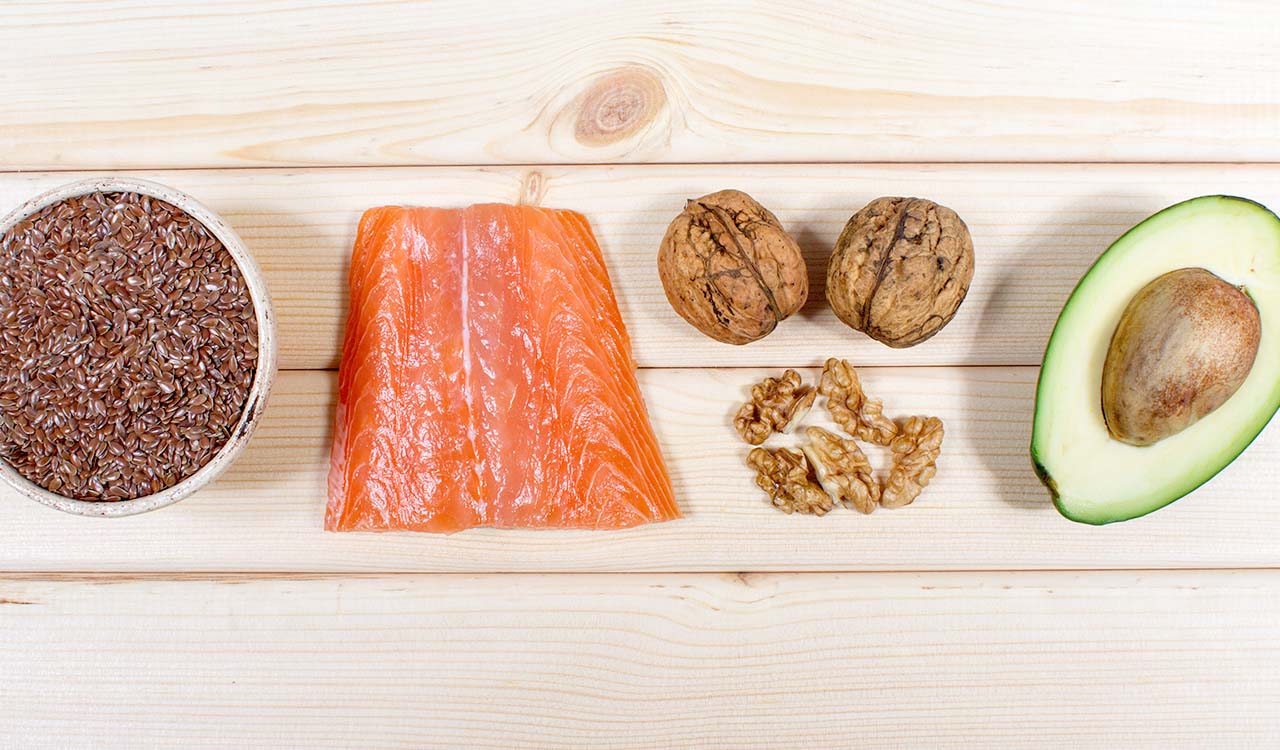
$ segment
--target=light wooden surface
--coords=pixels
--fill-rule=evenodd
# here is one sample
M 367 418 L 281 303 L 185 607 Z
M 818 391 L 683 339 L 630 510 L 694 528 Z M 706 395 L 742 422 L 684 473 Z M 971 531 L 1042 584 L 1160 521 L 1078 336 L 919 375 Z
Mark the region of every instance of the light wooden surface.
M 150 171 L 139 174 L 193 193 L 227 218 L 257 255 L 277 300 L 283 369 L 336 368 L 346 305 L 346 268 L 357 222 L 364 208 L 386 204 L 449 205 L 527 200 L 584 211 L 599 234 L 641 367 L 777 366 L 818 365 L 830 355 L 848 356 L 859 365 L 1038 365 L 1057 314 L 1080 276 L 1115 237 L 1144 217 L 1175 201 L 1210 193 L 1238 194 L 1280 206 L 1280 165 L 852 165 L 808 165 L 626 166 L 560 167 Z M 961 313 L 934 340 L 907 350 L 891 350 L 841 325 L 825 302 L 825 266 L 837 236 L 850 215 L 875 197 L 894 194 L 924 195 L 954 208 L 968 222 L 976 248 L 975 278 Z M 657 278 L 655 258 L 664 231 L 686 200 L 731 185 L 747 191 L 771 208 L 796 236 L 809 262 L 812 290 L 809 304 L 768 338 L 744 347 L 716 343 L 685 324 L 670 308 Z M 7 209 L 35 193 L 69 181 L 81 173 L 0 173 L 0 207 Z
M 640 371 L 645 395 L 686 519 L 617 533 L 476 530 L 450 536 L 399 534 L 329 534 L 321 531 L 335 378 L 332 373 L 292 372 L 281 374 L 263 425 L 246 455 L 215 485 L 172 510 L 118 523 L 63 517 L 5 490 L 0 496 L 14 522 L 0 526 L 0 568 L 27 571 L 262 571 L 381 571 L 385 572 L 933 570 L 1244 567 L 1280 567 L 1280 504 L 1265 501 L 1280 483 L 1280 433 L 1274 425 L 1245 455 L 1202 490 L 1162 512 L 1130 523 L 1094 528 L 1066 522 L 1057 514 L 1031 468 L 1027 452 L 1036 368 L 869 368 L 863 372 L 866 389 L 883 396 L 890 412 L 940 415 L 948 430 L 937 478 L 912 507 L 867 515 L 841 510 L 822 518 L 786 516 L 769 507 L 745 463 L 746 447 L 728 425 L 732 401 L 765 371 L 748 368 Z
M 1263 2 L 1046 1 L 497 3 L 318 0 L 232 0 L 216 3 L 57 0 L 0 4 L 0 210 L 79 175 L 128 170 L 190 192 L 231 221 L 267 271 L 280 322 L 282 372 L 263 426 L 240 463 L 207 490 L 163 512 L 112 522 L 65 516 L 0 490 L 0 748 L 561 748 L 1266 748 L 1280 745 L 1280 440 L 1273 425 L 1237 463 L 1192 496 L 1149 518 L 1098 529 L 1071 524 L 1054 513 L 1026 457 L 1037 364 L 1057 313 L 1078 277 L 1117 234 L 1163 205 L 1205 193 L 1237 193 L 1280 207 L 1280 11 Z M 443 205 L 520 200 L 582 210 L 598 232 L 633 340 L 640 377 L 687 519 L 621 533 L 472 531 L 456 535 L 327 535 L 320 530 L 347 258 L 360 211 L 384 203 Z M 852 358 L 891 414 L 936 413 L 948 427 L 938 478 L 916 505 L 897 511 L 795 518 L 772 511 L 752 484 L 728 418 L 751 381 L 785 366 L 812 367 L 831 354 Z M 847 216 L 876 196 L 894 194 L 928 196 L 956 209 L 974 233 L 978 273 L 960 316 L 936 339 L 908 351 L 890 351 L 839 325 L 822 302 L 823 262 Z M 715 345 L 670 311 L 653 268 L 658 239 L 685 199 L 728 186 L 747 190 L 775 211 L 804 247 L 815 288 L 810 305 L 766 340 L 747 347 Z
M 1249 0 L 1078 0 L 1072 3 L 950 0 L 897 3 L 870 0 L 778 3 L 566 0 L 550 3 L 469 2 L 249 0 L 171 4 L 159 12 L 150 0 L 56 1 L 0 4 L 0 69 L 8 71 L 0 159 L 18 168 L 464 163 L 694 162 L 1278 160 L 1275 124 L 1280 113 L 1274 8 Z
M 218 748 L 260 746 L 273 734 L 286 747 L 383 750 L 431 747 L 512 748 L 926 747 L 1015 749 L 1276 747 L 1275 698 L 1280 689 L 1280 652 L 1274 635 L 1280 604 L 1277 571 L 1200 572 L 735 575 L 627 576 L 426 576 L 216 579 L 14 579 L 0 583 L 0 615 L 10 625 L 0 657 L 0 673 L 25 677 L 20 691 L 6 678 L 0 746 L 28 748 Z

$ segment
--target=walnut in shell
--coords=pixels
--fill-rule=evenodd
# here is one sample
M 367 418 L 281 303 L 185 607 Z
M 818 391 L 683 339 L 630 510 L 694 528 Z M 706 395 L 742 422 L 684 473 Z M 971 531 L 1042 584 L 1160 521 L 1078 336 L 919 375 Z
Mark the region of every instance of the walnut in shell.
M 734 425 L 742 439 L 752 445 L 759 445 L 775 432 L 786 432 L 808 412 L 817 396 L 812 388 L 803 385 L 800 374 L 795 369 L 788 369 L 780 378 L 768 377 L 751 388 L 751 400 L 743 405 L 735 416 Z
M 811 426 L 804 431 L 809 442 L 801 448 L 814 467 L 818 480 L 826 492 L 847 508 L 853 508 L 864 514 L 873 513 L 880 497 L 880 487 L 874 477 L 871 465 L 865 454 L 853 439 L 843 438 L 819 427 Z
M 924 199 L 893 197 L 878 198 L 853 215 L 841 233 L 828 265 L 826 294 L 835 314 L 846 324 L 891 347 L 906 348 L 931 338 L 954 317 L 968 290 L 974 271 L 973 245 L 967 226 L 953 210 Z
M 658 268 L 666 296 L 677 313 L 697 329 L 715 340 L 732 344 L 745 344 L 759 339 L 772 332 L 778 323 L 802 308 L 808 294 L 807 270 L 799 248 L 772 213 L 742 191 L 724 190 L 688 201 L 683 212 L 672 221 L 659 249 Z
M 888 508 L 898 508 L 912 503 L 929 483 L 936 471 L 936 464 L 944 434 L 943 424 L 939 418 L 914 416 L 907 419 L 890 445 L 895 460 L 883 487 L 880 501 L 882 506 Z
M 756 484 L 769 495 L 771 504 L 789 514 L 795 513 L 824 515 L 833 508 L 832 498 L 812 479 L 809 465 L 804 454 L 799 451 L 786 448 L 771 449 L 758 447 L 751 450 L 747 460 L 750 467 L 757 472 Z
M 884 416 L 882 401 L 865 396 L 856 369 L 846 360 L 831 358 L 825 362 L 817 391 L 825 397 L 827 408 L 833 419 L 845 431 L 863 441 L 887 447 L 898 432 L 897 427 L 893 421 Z

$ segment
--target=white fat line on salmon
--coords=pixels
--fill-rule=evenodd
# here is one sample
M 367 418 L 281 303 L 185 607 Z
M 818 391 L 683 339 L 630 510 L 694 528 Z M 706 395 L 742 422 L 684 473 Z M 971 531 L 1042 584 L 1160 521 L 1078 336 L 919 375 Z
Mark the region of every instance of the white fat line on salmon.
M 462 349 L 464 384 L 464 400 L 467 408 L 468 438 L 471 445 L 475 446 L 477 436 L 474 403 L 472 391 L 471 333 L 469 315 L 469 286 L 470 266 L 469 262 L 470 252 L 467 228 L 467 210 L 462 212 L 461 231 L 461 303 Z M 477 479 L 479 475 L 479 466 L 477 466 Z

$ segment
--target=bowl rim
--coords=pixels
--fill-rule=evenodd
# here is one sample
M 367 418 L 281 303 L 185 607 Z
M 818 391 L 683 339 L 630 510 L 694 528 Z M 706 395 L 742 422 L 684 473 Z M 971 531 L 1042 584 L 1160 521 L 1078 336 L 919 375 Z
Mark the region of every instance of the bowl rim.
M 238 266 L 254 306 L 258 327 L 258 356 L 253 380 L 246 396 L 245 406 L 231 436 L 218 452 L 201 468 L 176 484 L 158 492 L 129 500 L 113 501 L 88 501 L 69 498 L 50 491 L 23 477 L 7 462 L 0 460 L 0 478 L 26 497 L 66 513 L 92 517 L 124 517 L 151 511 L 177 503 L 212 481 L 240 455 L 259 424 L 276 372 L 276 324 L 269 293 L 261 269 L 241 238 L 219 215 L 190 195 L 160 183 L 133 177 L 101 176 L 77 180 L 54 188 L 27 200 L 0 219 L 0 236 L 24 218 L 52 204 L 66 199 L 98 192 L 135 192 L 168 202 L 195 218 L 223 244 Z

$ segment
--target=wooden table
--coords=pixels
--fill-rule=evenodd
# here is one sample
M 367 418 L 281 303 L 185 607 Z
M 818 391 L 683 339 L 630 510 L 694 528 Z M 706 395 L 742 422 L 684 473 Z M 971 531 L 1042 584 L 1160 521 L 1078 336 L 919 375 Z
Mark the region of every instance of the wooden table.
M 0 746 L 7 748 L 776 748 L 1266 748 L 1280 745 L 1280 435 L 1274 427 L 1212 483 L 1164 512 L 1123 525 L 1089 529 L 1057 516 L 1026 457 L 1037 365 L 1054 318 L 1077 278 L 1112 238 L 1149 213 L 1181 198 L 1225 191 L 1280 206 L 1280 12 L 1269 3 L 1082 0 L 1077 2 L 511 3 L 248 0 L 180 4 L 50 1 L 0 4 L 0 209 L 85 173 L 135 172 L 190 192 L 223 214 L 247 240 L 269 277 L 280 320 L 282 370 L 264 424 L 241 461 L 211 488 L 168 510 L 115 522 L 66 516 L 3 492 L 0 531 Z M 620 533 L 470 532 L 453 536 L 324 534 L 321 522 L 347 259 L 360 210 L 386 202 L 434 205 L 523 200 L 583 210 L 597 229 L 634 343 L 642 383 L 687 520 Z M 755 491 L 727 417 L 749 383 L 784 366 L 815 367 L 828 355 L 851 357 L 892 413 L 937 413 L 949 428 L 936 482 L 913 507 L 893 512 L 786 518 Z M 685 198 L 728 186 L 752 192 L 797 233 L 818 284 L 807 308 L 766 340 L 741 349 L 709 343 L 668 309 L 653 264 L 660 235 Z M 844 220 L 872 197 L 923 195 L 955 208 L 973 229 L 979 270 L 960 315 L 938 338 L 908 351 L 890 351 L 841 326 L 822 302 L 823 263 Z

